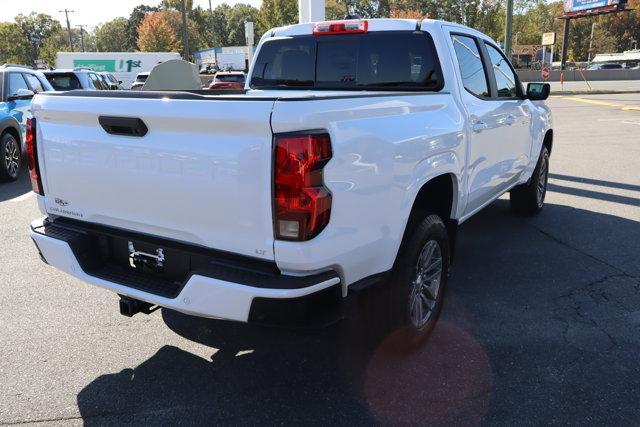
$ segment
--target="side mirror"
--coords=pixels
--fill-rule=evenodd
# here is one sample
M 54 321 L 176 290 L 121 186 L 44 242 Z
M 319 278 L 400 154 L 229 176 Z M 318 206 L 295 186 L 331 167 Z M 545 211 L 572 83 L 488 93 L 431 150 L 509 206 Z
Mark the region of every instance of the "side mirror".
M 528 83 L 526 95 L 527 99 L 534 101 L 542 100 L 546 100 L 549 96 L 550 92 L 550 84 L 546 83 Z
M 121 84 L 124 82 L 122 80 L 118 80 L 118 83 Z
M 8 101 L 21 100 L 32 99 L 35 94 L 34 92 L 28 89 L 27 89 L 22 88 L 17 90 L 17 92 L 9 96 L 8 97 Z

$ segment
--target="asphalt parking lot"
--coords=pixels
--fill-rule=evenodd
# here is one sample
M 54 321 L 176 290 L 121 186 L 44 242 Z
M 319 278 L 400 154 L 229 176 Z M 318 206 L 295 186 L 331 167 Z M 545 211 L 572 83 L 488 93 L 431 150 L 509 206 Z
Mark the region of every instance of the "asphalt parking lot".
M 640 421 L 640 120 L 640 94 L 550 98 L 556 133 L 551 162 L 551 176 L 546 208 L 536 219 L 512 216 L 506 199 L 500 199 L 460 228 L 457 259 L 440 322 L 427 345 L 413 355 L 401 357 L 394 352 L 393 333 L 374 346 L 363 346 L 340 326 L 321 331 L 286 331 L 192 318 L 168 310 L 127 318 L 119 316 L 116 296 L 55 271 L 41 262 L 26 231 L 31 220 L 39 216 L 26 174 L 15 184 L 0 184 L 0 423 L 105 424 L 149 423 L 320 424 L 536 425 L 540 424 L 637 425 Z

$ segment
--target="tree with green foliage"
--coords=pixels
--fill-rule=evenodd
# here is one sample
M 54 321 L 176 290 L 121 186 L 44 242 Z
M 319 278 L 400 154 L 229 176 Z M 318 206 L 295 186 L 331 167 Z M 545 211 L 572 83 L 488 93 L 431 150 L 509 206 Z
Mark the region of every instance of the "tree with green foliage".
M 297 0 L 263 0 L 260 8 L 255 27 L 259 37 L 272 28 L 290 25 L 298 22 L 298 13 Z
M 251 21 L 256 22 L 259 13 L 258 9 L 248 4 L 238 3 L 229 9 L 227 16 L 227 25 L 226 27 L 228 40 L 227 41 L 228 45 L 233 46 L 242 46 L 246 45 L 245 30 L 244 21 Z M 255 35 L 255 24 L 254 27 L 254 39 L 257 39 Z
M 231 8 L 228 4 L 224 3 L 213 9 L 211 18 L 212 38 L 213 46 L 228 46 L 227 17 Z
M 106 22 L 95 29 L 95 35 L 97 47 L 97 50 L 103 52 L 125 52 L 131 50 L 127 33 L 128 21 L 126 18 L 120 17 L 113 20 Z
M 14 23 L 0 22 L 0 63 L 15 63 L 28 65 L 32 65 L 32 47 L 28 39 L 22 32 L 19 26 Z
M 24 36 L 25 36 L 31 45 L 30 54 L 27 62 L 32 64 L 36 59 L 40 59 L 40 49 L 43 43 L 51 36 L 59 32 L 62 28 L 59 22 L 48 15 L 40 13 L 32 12 L 28 15 L 19 15 L 15 17 L 15 22 Z

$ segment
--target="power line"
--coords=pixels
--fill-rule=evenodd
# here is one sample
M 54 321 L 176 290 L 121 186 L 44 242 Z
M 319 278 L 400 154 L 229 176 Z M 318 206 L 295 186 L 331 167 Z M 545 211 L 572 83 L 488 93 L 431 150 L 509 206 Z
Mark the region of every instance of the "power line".
M 74 13 L 74 10 L 63 9 L 65 10 L 60 10 L 59 13 L 65 13 L 67 27 L 68 35 L 68 40 L 71 53 L 73 51 L 72 36 L 70 23 L 69 18 L 69 13 Z

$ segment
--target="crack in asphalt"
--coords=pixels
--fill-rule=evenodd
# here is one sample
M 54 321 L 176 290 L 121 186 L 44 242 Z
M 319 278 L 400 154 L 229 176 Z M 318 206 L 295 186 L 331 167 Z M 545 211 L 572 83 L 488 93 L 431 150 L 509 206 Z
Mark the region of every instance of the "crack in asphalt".
M 635 276 L 612 264 L 564 241 L 537 226 L 532 225 L 538 232 L 555 242 L 612 269 L 615 273 L 607 274 L 572 289 L 558 296 L 555 300 L 568 299 L 572 302 L 570 309 L 573 315 L 566 316 L 567 307 L 559 307 L 555 309 L 553 319 L 563 324 L 562 338 L 565 343 L 571 345 L 577 345 L 569 339 L 569 329 L 578 322 L 594 328 L 606 336 L 608 343 L 607 353 L 618 348 L 618 343 L 615 337 L 609 331 L 606 326 L 601 324 L 598 318 L 590 315 L 584 307 L 584 303 L 578 299 L 582 296 L 587 296 L 598 306 L 603 300 L 608 303 L 614 303 L 627 312 L 633 312 L 629 308 L 612 300 L 605 290 L 598 286 L 614 279 L 629 279 L 633 281 L 633 290 L 636 294 L 640 293 L 640 277 Z
M 576 247 L 546 231 L 534 224 L 531 226 L 540 233 L 545 236 L 559 244 L 560 244 L 578 253 L 602 264 L 603 264 L 633 280 L 640 281 L 640 276 L 635 276 L 624 270 L 623 269 L 608 262 Z

